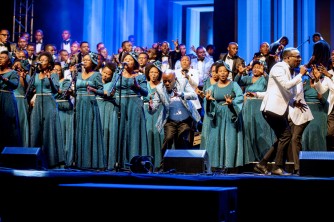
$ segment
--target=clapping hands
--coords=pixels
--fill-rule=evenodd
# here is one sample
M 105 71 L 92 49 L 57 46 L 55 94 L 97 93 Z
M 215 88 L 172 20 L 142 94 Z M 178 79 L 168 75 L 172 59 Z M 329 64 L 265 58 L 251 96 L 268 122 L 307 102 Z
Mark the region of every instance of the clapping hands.
M 212 97 L 212 93 L 211 90 L 207 90 L 205 96 L 206 100 L 209 101 L 216 100 Z
M 224 96 L 226 102 L 224 104 L 228 105 L 232 104 L 232 102 L 233 100 L 231 95 L 227 94 L 225 95 Z
M 306 111 L 306 109 L 308 109 L 307 105 L 301 102 L 301 98 L 300 100 L 296 100 L 294 103 L 294 106 L 300 109 L 302 113 Z

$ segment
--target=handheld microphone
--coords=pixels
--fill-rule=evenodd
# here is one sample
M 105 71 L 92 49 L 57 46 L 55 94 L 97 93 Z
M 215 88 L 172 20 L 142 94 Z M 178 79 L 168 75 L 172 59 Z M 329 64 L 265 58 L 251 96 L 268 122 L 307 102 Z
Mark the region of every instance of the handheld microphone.
M 41 64 L 41 62 L 37 61 L 39 62 L 35 62 L 34 65 L 35 66 L 37 66 Z
M 74 65 L 75 67 L 80 66 L 84 64 L 85 63 L 81 62 L 79 63 L 78 63 Z
M 310 72 L 313 70 L 311 68 L 307 68 L 305 75 L 311 79 L 313 79 L 313 78 L 310 74 Z M 293 70 L 297 73 L 300 73 L 300 68 L 304 65 L 302 65 L 298 67 Z
M 124 66 L 129 64 L 126 62 L 122 62 L 121 65 Z

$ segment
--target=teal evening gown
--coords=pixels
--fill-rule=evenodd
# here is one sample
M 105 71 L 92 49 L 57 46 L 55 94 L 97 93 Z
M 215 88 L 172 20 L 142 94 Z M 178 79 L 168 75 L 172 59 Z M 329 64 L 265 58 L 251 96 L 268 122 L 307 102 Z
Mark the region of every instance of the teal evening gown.
M 308 78 L 304 83 L 304 96 L 305 100 L 311 111 L 314 118 L 307 126 L 304 131 L 302 137 L 302 151 L 327 151 L 326 145 L 327 125 L 327 114 L 328 106 L 327 99 L 329 91 L 323 94 L 321 99 L 318 98 L 318 93 L 314 88 L 310 86 L 310 81 Z
M 66 92 L 69 88 L 72 82 L 68 79 L 64 79 L 64 80 L 59 82 L 62 93 L 60 94 L 58 93 L 55 95 L 56 101 L 58 105 L 59 114 L 61 125 L 61 129 L 63 137 L 63 141 L 65 154 L 65 165 L 69 167 L 73 166 L 74 161 L 73 136 L 74 138 L 73 123 L 73 104 L 71 100 L 70 96 L 66 95 L 65 90 Z
M 205 110 L 206 104 L 206 100 L 204 97 L 202 107 L 203 107 L 204 113 L 203 122 L 201 132 L 201 136 L 200 149 L 206 150 L 204 144 L 206 144 L 206 137 L 207 139 L 209 134 L 210 136 L 210 119 L 211 118 L 207 117 L 207 114 Z M 204 80 L 203 89 L 204 94 L 207 90 L 212 90 L 212 85 L 210 81 L 210 78 L 208 78 Z M 216 82 L 215 84 L 217 84 Z
M 210 102 L 212 103 L 205 108 L 207 113 L 205 117 L 210 119 L 210 123 L 207 125 L 203 125 L 205 131 L 205 127 L 210 127 L 210 134 L 203 138 L 203 134 L 201 137 L 201 141 L 205 141 L 205 145 L 201 143 L 202 149 L 207 149 L 210 166 L 213 168 L 219 168 L 224 169 L 229 168 L 233 168 L 244 165 L 247 158 L 247 153 L 245 153 L 243 143 L 242 120 L 241 112 L 243 103 L 243 95 L 242 90 L 236 82 L 231 81 L 226 87 L 219 87 L 218 84 L 212 85 L 211 96 L 216 99 Z M 225 95 L 232 95 L 233 101 L 231 105 L 225 105 Z
M 265 154 L 270 148 L 275 141 L 276 137 L 274 132 L 269 125 L 262 115 L 260 110 L 262 99 L 254 97 L 245 97 L 242 111 L 243 121 L 244 146 L 248 153 L 249 157 L 248 162 L 257 162 L 261 160 Z M 256 82 L 252 83 L 252 76 L 244 76 L 240 78 L 238 74 L 235 79 L 235 81 L 238 81 L 238 84 L 243 87 L 245 92 L 265 92 L 267 88 L 268 77 L 261 76 Z
M 34 106 L 32 109 L 30 119 L 30 130 L 31 134 L 30 138 L 31 146 L 34 147 L 39 147 L 41 148 L 46 160 L 46 164 L 47 168 L 52 168 L 57 167 L 65 163 L 65 159 L 63 139 L 59 114 L 56 101 L 53 95 L 58 92 L 59 86 L 59 79 L 58 74 L 52 73 L 50 79 L 47 78 L 39 79 L 39 74 L 35 74 L 34 79 L 33 86 L 36 91 L 36 97 Z
M 109 97 L 104 95 L 104 91 L 106 91 L 110 90 L 111 86 L 111 82 L 110 82 L 103 84 L 103 90 L 99 90 L 99 92 L 100 96 L 97 96 L 97 100 L 100 112 L 101 121 L 103 130 L 103 137 L 107 161 L 107 168 L 112 170 L 116 161 L 116 148 L 114 145 L 112 140 L 115 138 L 115 135 L 112 135 L 112 133 L 117 133 L 113 129 L 117 127 L 116 123 L 114 119 L 115 118 L 112 114 L 114 109 L 114 98 Z
M 141 96 L 147 96 L 147 83 L 145 75 L 139 75 L 135 77 L 141 89 L 138 91 L 133 90 L 134 82 L 134 78 L 127 78 L 122 76 L 117 82 L 116 87 L 115 97 L 117 106 L 114 106 L 112 117 L 115 121 L 114 127 L 110 129 L 112 131 L 111 135 L 114 137 L 110 140 L 114 142 L 113 143 L 112 147 L 115 147 L 116 158 L 116 162 L 119 168 L 124 169 L 130 164 L 131 159 L 136 156 L 147 156 L 149 153 L 149 149 L 147 135 L 145 114 L 143 101 Z M 112 84 L 116 81 L 118 75 L 113 75 Z M 119 106 L 119 94 L 121 88 L 121 106 Z
M 97 102 L 96 95 L 92 92 L 87 92 L 87 84 L 92 87 L 98 90 L 102 90 L 103 86 L 101 74 L 100 72 L 95 71 L 90 77 L 84 80 L 82 78 L 82 73 L 79 71 L 76 83 L 76 92 L 77 92 L 75 108 L 75 122 L 74 126 L 75 134 L 75 163 L 77 168 L 82 169 L 97 169 L 95 170 L 105 169 L 107 165 L 106 154 L 103 139 L 103 131 L 101 121 L 99 108 Z
M 9 81 L 7 82 L 0 80 L 0 133 L 1 137 L 0 142 L 0 152 L 2 152 L 3 148 L 7 146 L 22 146 L 22 142 L 19 124 L 18 109 L 17 102 L 13 92 L 19 85 L 19 74 L 14 70 L 9 71 L 1 76 L 4 78 L 8 78 Z
M 159 106 L 158 110 L 155 112 L 151 114 L 148 111 L 148 104 L 151 96 L 153 99 L 156 88 L 152 89 L 149 83 L 147 84 L 148 92 L 148 96 L 147 96 L 143 98 L 144 102 L 144 106 L 146 121 L 146 125 L 148 141 L 149 152 L 148 155 L 152 157 L 154 161 L 154 165 L 155 167 L 159 167 L 162 160 L 162 154 L 161 150 L 163 142 L 164 136 L 164 132 L 159 133 L 156 127 L 157 120 L 160 113 L 163 108 L 163 106 Z
M 25 147 L 29 147 L 29 133 L 30 135 L 29 128 L 29 106 L 27 98 L 25 98 L 26 90 L 25 92 L 25 87 L 20 83 L 18 86 L 18 88 L 14 90 L 14 94 L 16 98 L 18 108 L 19 122 L 20 129 L 22 140 L 22 145 Z M 31 76 L 27 75 L 26 78 L 27 82 L 29 82 Z

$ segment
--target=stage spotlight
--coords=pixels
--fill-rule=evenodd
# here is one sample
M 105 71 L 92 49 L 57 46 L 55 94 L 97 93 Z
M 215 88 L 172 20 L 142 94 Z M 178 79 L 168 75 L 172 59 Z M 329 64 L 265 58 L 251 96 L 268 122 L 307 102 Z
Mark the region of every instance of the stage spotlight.
M 131 172 L 136 173 L 148 173 L 152 172 L 154 168 L 153 161 L 153 157 L 151 156 L 141 156 L 137 155 L 139 156 L 134 156 L 131 160 L 129 166 L 130 164 L 130 168 Z

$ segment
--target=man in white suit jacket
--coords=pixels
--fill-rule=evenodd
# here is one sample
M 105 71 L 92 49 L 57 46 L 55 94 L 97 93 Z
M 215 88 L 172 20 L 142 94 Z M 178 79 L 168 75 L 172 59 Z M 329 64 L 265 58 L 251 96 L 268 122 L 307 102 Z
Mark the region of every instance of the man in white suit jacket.
M 293 108 L 295 107 L 304 113 L 308 109 L 307 105 L 300 100 L 296 100 L 297 92 L 297 85 L 302 82 L 302 76 L 306 74 L 307 69 L 304 66 L 300 67 L 300 73 L 294 76 L 294 69 L 300 66 L 301 60 L 300 52 L 295 48 L 286 48 L 282 55 L 283 61 L 275 64 L 270 71 L 267 89 L 267 91 L 256 95 L 259 97 L 263 97 L 263 101 L 260 108 L 264 117 L 275 133 L 277 140 L 268 151 L 260 162 L 255 166 L 254 170 L 261 173 L 266 174 L 268 173 L 267 166 L 267 162 L 274 160 L 275 164 L 272 169 L 272 174 L 279 175 L 285 175 L 286 173 L 284 170 L 285 160 L 284 156 L 289 146 L 292 135 L 289 123 L 289 105 Z
M 177 79 L 187 79 L 189 83 L 196 92 L 196 90 L 199 84 L 199 71 L 190 67 L 191 60 L 189 56 L 187 55 L 185 55 L 181 57 L 181 68 L 175 70 L 175 74 Z M 190 100 L 193 104 L 195 108 L 199 111 L 202 107 L 200 102 L 198 98 L 194 100 Z

